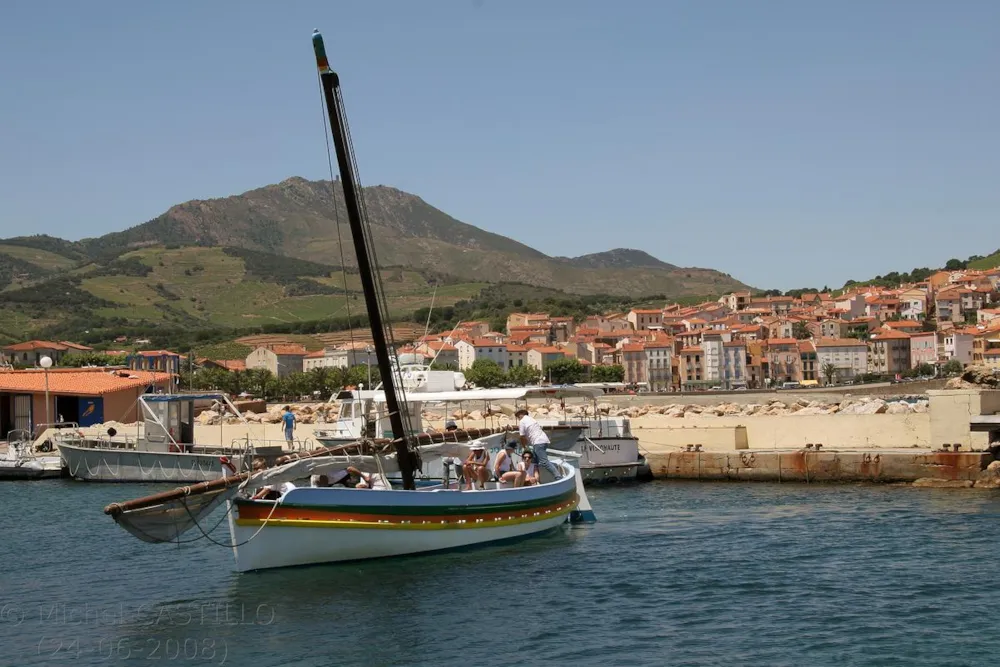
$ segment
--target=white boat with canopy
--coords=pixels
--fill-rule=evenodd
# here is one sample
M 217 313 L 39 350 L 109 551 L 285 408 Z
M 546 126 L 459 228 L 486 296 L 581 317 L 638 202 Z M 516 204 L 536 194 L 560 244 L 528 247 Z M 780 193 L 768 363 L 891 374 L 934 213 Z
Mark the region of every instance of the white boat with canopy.
M 47 436 L 58 449 L 64 465 L 70 476 L 78 480 L 108 482 L 170 482 L 187 483 L 214 480 L 227 471 L 235 471 L 252 448 L 258 455 L 264 453 L 248 439 L 246 445 L 241 448 L 197 445 L 194 440 L 195 408 L 196 402 L 209 402 L 222 412 L 228 411 L 242 419 L 241 414 L 224 393 L 192 393 L 188 394 L 143 394 L 137 401 L 142 418 L 134 431 L 119 431 L 115 428 L 55 429 L 48 431 Z M 221 462 L 224 457 L 230 466 Z

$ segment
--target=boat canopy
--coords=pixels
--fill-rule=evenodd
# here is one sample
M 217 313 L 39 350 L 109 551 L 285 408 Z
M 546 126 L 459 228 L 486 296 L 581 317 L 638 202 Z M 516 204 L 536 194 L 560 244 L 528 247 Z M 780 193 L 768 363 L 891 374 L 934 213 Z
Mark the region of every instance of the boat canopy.
M 406 392 L 407 400 L 422 402 L 451 402 L 517 400 L 548 399 L 579 398 L 595 399 L 603 395 L 603 391 L 594 387 L 584 387 L 576 385 L 558 385 L 542 387 L 525 387 L 486 389 L 478 389 L 442 392 Z M 386 400 L 383 392 L 376 392 L 373 398 L 376 403 L 382 403 Z
M 224 402 L 228 400 L 225 394 L 216 392 L 214 393 L 167 394 L 145 394 L 141 395 L 141 399 L 148 403 L 163 403 L 182 402 L 194 400 L 216 400 Z

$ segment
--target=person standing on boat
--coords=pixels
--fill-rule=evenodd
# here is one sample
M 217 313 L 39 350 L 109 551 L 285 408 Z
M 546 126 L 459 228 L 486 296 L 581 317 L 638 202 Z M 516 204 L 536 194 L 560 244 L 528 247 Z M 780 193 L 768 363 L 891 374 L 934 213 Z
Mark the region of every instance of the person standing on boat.
M 285 439 L 289 447 L 292 448 L 293 444 L 293 438 L 296 419 L 294 413 L 291 412 L 290 407 L 286 405 L 281 418 L 283 423 Z
M 526 449 L 530 444 L 537 465 L 546 469 L 552 474 L 554 480 L 558 480 L 561 476 L 556 466 L 547 458 L 547 450 L 550 440 L 536 420 L 531 417 L 526 409 L 522 408 L 514 412 L 519 421 L 518 425 L 521 444 Z

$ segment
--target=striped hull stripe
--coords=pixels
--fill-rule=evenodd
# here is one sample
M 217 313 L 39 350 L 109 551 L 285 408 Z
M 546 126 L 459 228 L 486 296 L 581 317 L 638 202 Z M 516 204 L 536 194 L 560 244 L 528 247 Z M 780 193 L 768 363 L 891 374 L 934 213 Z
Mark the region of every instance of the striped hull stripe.
M 577 497 L 576 490 L 571 488 L 562 494 L 524 501 L 500 503 L 460 505 L 421 506 L 393 505 L 317 505 L 285 503 L 278 506 L 273 516 L 279 516 L 288 511 L 295 510 L 320 519 L 330 513 L 368 515 L 382 515 L 406 518 L 436 516 L 476 516 L 494 513 L 502 514 L 554 505 Z M 251 501 L 237 498 L 236 502 L 241 518 L 245 515 L 249 518 L 259 516 L 263 518 L 272 512 L 272 501 Z
M 501 512 L 447 515 L 437 514 L 415 514 L 404 516 L 386 514 L 333 511 L 318 512 L 292 507 L 278 507 L 268 521 L 270 506 L 240 506 L 236 524 L 242 526 L 260 526 L 266 522 L 268 526 L 327 528 L 370 528 L 424 530 L 484 528 L 523 524 L 569 514 L 577 505 L 578 499 L 575 492 L 571 496 L 543 506 L 527 508 L 509 508 Z

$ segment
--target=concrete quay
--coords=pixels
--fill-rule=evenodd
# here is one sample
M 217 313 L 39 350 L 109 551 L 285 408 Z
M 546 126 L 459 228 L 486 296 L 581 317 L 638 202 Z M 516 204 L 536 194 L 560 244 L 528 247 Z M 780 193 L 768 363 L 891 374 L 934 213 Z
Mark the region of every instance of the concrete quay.
M 989 452 L 968 452 L 885 449 L 840 451 L 804 450 L 684 451 L 668 451 L 648 452 L 646 458 L 654 479 L 827 483 L 864 482 L 888 483 L 895 482 L 913 482 L 924 479 L 977 482 L 994 458 Z

